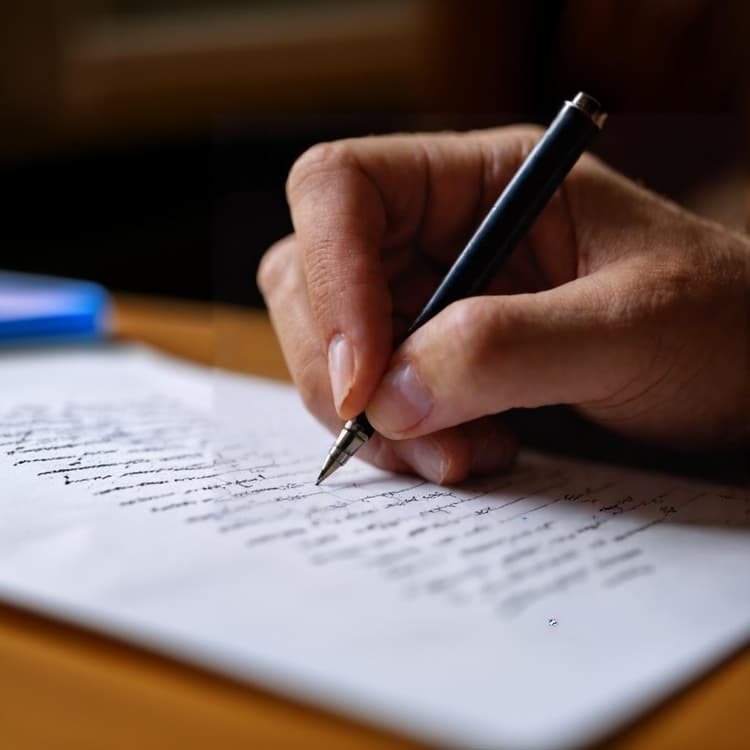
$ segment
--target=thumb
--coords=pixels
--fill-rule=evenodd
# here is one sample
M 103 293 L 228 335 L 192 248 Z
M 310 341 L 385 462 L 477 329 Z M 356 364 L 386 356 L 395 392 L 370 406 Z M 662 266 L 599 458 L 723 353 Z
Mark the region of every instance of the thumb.
M 369 404 L 366 415 L 379 433 L 394 439 L 415 437 L 512 408 L 564 403 L 571 404 L 605 399 L 634 378 L 639 364 L 638 339 L 627 326 L 612 329 L 612 306 L 615 281 L 620 295 L 628 285 L 603 271 L 540 293 L 476 297 L 454 303 L 411 336 L 394 355 L 389 368 Z

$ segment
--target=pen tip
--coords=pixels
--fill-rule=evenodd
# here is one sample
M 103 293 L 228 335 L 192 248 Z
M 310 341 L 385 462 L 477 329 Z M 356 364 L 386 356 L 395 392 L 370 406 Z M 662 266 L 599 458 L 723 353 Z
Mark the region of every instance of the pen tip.
M 315 485 L 318 486 L 333 473 L 338 467 L 339 465 L 333 456 L 329 455 L 326 460 L 317 478 Z

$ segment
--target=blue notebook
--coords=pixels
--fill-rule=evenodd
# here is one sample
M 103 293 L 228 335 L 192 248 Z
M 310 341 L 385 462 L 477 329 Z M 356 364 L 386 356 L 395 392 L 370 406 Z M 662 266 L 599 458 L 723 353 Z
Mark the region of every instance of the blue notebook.
M 107 334 L 109 327 L 110 302 L 107 292 L 97 284 L 90 282 L 13 272 L 0 272 L 0 344 L 30 342 L 41 340 L 52 341 L 73 340 L 78 341 L 98 338 Z

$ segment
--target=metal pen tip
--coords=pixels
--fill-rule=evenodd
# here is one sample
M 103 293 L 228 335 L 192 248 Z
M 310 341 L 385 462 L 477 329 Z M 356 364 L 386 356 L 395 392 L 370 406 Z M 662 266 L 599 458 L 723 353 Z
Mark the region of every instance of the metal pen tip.
M 315 483 L 316 486 L 320 485 L 324 480 L 333 474 L 336 470 L 344 465 L 368 440 L 373 433 L 373 429 L 363 413 L 357 418 L 346 422 L 338 436 L 326 459 Z
M 318 486 L 333 473 L 339 467 L 339 463 L 336 460 L 336 455 L 329 454 L 316 480 L 315 485 Z

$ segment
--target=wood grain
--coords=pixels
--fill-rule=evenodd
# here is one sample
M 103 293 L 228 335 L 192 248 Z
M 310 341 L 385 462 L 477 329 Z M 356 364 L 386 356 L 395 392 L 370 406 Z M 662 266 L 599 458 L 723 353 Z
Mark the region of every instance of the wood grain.
M 308 748 L 380 750 L 414 750 L 421 745 L 199 670 L 114 640 L 12 607 L 0 604 L 0 748 L 31 750 L 54 748 L 128 750 L 222 748 Z M 200 362 L 286 380 L 289 374 L 265 313 L 237 308 L 119 295 L 113 323 L 118 336 L 139 339 L 166 351 Z M 746 650 L 606 744 L 618 750 L 684 750 L 694 748 L 748 748 L 746 719 L 750 682 L 750 648 Z

